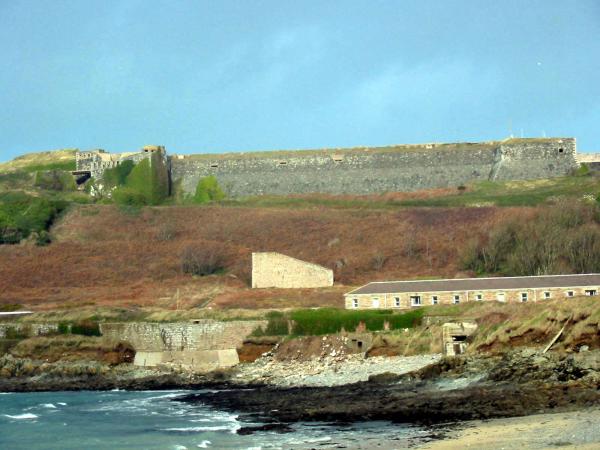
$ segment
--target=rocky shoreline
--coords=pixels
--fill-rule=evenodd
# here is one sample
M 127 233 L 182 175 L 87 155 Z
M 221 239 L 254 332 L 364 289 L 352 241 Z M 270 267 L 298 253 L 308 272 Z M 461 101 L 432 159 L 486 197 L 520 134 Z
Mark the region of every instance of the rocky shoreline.
M 205 374 L 195 374 L 173 368 L 143 369 L 131 365 L 105 366 L 92 362 L 84 363 L 35 364 L 7 356 L 0 358 L 0 391 L 24 392 L 38 391 L 123 389 L 128 390 L 177 389 L 202 390 L 202 393 L 186 395 L 174 400 L 195 404 L 208 405 L 217 409 L 239 414 L 245 419 L 266 424 L 269 430 L 286 429 L 288 424 L 300 421 L 313 421 L 342 423 L 375 420 L 383 420 L 400 423 L 435 424 L 470 420 L 520 416 L 561 411 L 571 411 L 600 406 L 600 349 L 578 353 L 549 353 L 542 355 L 538 350 L 525 349 L 499 355 L 475 355 L 440 359 L 439 355 L 391 358 L 381 357 L 366 359 L 356 354 L 341 358 L 323 357 L 307 361 L 277 361 L 270 353 L 253 363 L 240 365 L 233 369 Z
M 401 423 L 434 424 L 458 421 L 499 418 L 560 411 L 569 411 L 600 405 L 600 351 L 566 355 L 550 353 L 544 356 L 533 350 L 524 350 L 499 356 L 479 356 L 445 359 L 414 372 L 402 375 L 390 373 L 371 376 L 368 381 L 336 386 L 305 386 L 293 387 L 240 385 L 231 382 L 227 390 L 187 395 L 176 400 L 194 404 L 210 405 L 216 409 L 239 413 L 246 419 L 270 423 L 290 423 L 300 421 L 345 422 L 383 420 Z

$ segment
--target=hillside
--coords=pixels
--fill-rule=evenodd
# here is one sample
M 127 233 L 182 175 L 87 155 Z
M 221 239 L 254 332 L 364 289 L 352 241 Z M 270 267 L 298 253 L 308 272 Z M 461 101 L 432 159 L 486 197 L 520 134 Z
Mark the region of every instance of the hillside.
M 93 200 L 83 192 L 68 190 L 50 190 L 40 180 L 40 173 L 63 174 L 74 164 L 74 150 L 30 154 L 0 165 L 0 233 L 6 243 L 19 243 L 23 245 L 0 245 L 0 304 L 21 304 L 37 308 L 100 306 L 133 306 L 183 309 L 192 307 L 233 308 L 267 308 L 309 306 L 342 306 L 342 293 L 367 281 L 465 275 L 463 267 L 470 267 L 476 272 L 498 273 L 504 263 L 504 274 L 512 274 L 506 258 L 512 249 L 497 249 L 506 256 L 495 265 L 485 264 L 489 236 L 501 235 L 507 223 L 528 224 L 540 219 L 541 231 L 549 236 L 564 234 L 563 242 L 554 238 L 554 247 L 572 248 L 584 236 L 593 250 L 599 226 L 593 209 L 571 212 L 588 218 L 573 225 L 559 217 L 550 217 L 552 211 L 571 213 L 565 205 L 576 204 L 583 199 L 591 206 L 600 189 L 600 177 L 586 171 L 568 177 L 531 181 L 483 182 L 461 187 L 364 196 L 332 195 L 264 196 L 225 200 L 213 205 L 179 205 L 177 197 L 168 199 L 169 206 L 149 207 L 115 206 L 106 198 L 85 206 Z M 334 269 L 336 286 L 326 290 L 249 290 L 250 256 L 253 251 L 276 251 Z M 212 276 L 193 276 L 181 269 L 185 253 L 202 251 L 220 262 Z M 559 257 L 554 265 L 564 274 L 577 269 Z M 465 264 L 465 249 L 473 248 L 470 264 Z M 596 267 L 596 260 L 589 257 L 585 267 Z M 535 233 L 537 239 L 543 241 L 546 235 Z M 531 230 L 521 228 L 520 233 L 526 236 Z
M 56 224 L 52 232 L 53 242 L 50 246 L 0 246 L 0 298 L 3 302 L 52 305 L 66 302 L 73 306 L 87 302 L 116 305 L 172 306 L 179 288 L 181 306 L 203 305 L 210 301 L 217 307 L 287 306 L 288 298 L 291 304 L 317 305 L 324 304 L 341 306 L 341 297 L 344 287 L 323 292 L 262 290 L 257 292 L 248 289 L 251 251 L 276 251 L 334 268 L 337 285 L 354 285 L 373 280 L 430 276 L 454 276 L 458 270 L 458 251 L 474 234 L 511 215 L 525 216 L 532 212 L 528 209 L 495 208 L 407 209 L 392 211 L 210 207 L 166 207 L 125 210 L 111 206 L 89 205 L 75 207 Z M 195 278 L 181 271 L 181 254 L 189 245 L 213 249 L 223 255 L 225 274 Z
M 59 150 L 26 154 L 7 162 L 0 163 L 0 192 L 18 189 L 25 190 L 33 190 L 35 177 L 36 172 L 53 170 L 60 171 L 69 171 L 75 169 L 75 157 L 76 149 L 65 149 Z

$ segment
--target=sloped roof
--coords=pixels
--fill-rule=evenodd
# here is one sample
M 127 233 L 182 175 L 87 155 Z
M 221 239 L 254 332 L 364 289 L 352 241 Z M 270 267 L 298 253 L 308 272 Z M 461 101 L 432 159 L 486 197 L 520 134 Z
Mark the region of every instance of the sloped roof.
M 477 278 L 429 280 L 373 282 L 358 288 L 347 294 L 376 294 L 422 292 L 442 292 L 465 291 L 496 290 L 528 289 L 539 288 L 562 288 L 588 286 L 600 286 L 600 274 L 582 274 L 578 275 L 558 275 L 514 277 Z

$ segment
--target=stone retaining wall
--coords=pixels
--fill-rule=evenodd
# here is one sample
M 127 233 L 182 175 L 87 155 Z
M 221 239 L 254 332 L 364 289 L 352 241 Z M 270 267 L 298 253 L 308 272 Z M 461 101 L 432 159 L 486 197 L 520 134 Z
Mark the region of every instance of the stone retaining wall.
M 266 326 L 267 321 L 232 321 L 224 322 L 212 320 L 196 320 L 198 321 L 167 323 L 137 322 L 119 323 L 106 323 L 100 324 L 100 329 L 103 336 L 110 341 L 115 343 L 122 342 L 128 342 L 138 351 L 190 351 L 234 349 L 241 345 L 245 337 L 259 326 Z
M 172 181 L 180 186 L 187 193 L 194 193 L 199 179 L 210 175 L 215 176 L 221 186 L 229 196 L 234 197 L 269 194 L 278 195 L 317 193 L 344 194 L 368 194 L 399 191 L 411 191 L 430 188 L 455 187 L 476 181 L 495 180 L 518 180 L 548 178 L 567 175 L 577 166 L 575 140 L 570 138 L 558 139 L 512 139 L 504 141 L 481 143 L 407 145 L 372 148 L 336 149 L 325 150 L 214 155 L 176 155 L 170 158 Z

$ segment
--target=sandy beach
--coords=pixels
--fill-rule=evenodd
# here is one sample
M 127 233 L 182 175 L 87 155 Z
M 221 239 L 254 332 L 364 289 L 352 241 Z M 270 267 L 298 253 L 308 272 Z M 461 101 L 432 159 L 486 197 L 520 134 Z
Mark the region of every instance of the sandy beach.
M 514 449 L 549 449 L 553 448 L 600 449 L 600 409 L 594 408 L 572 412 L 534 415 L 521 417 L 465 422 L 463 429 L 450 433 L 447 439 L 431 442 L 417 447 L 422 449 L 435 450 L 464 449 L 464 448 L 509 450 Z

